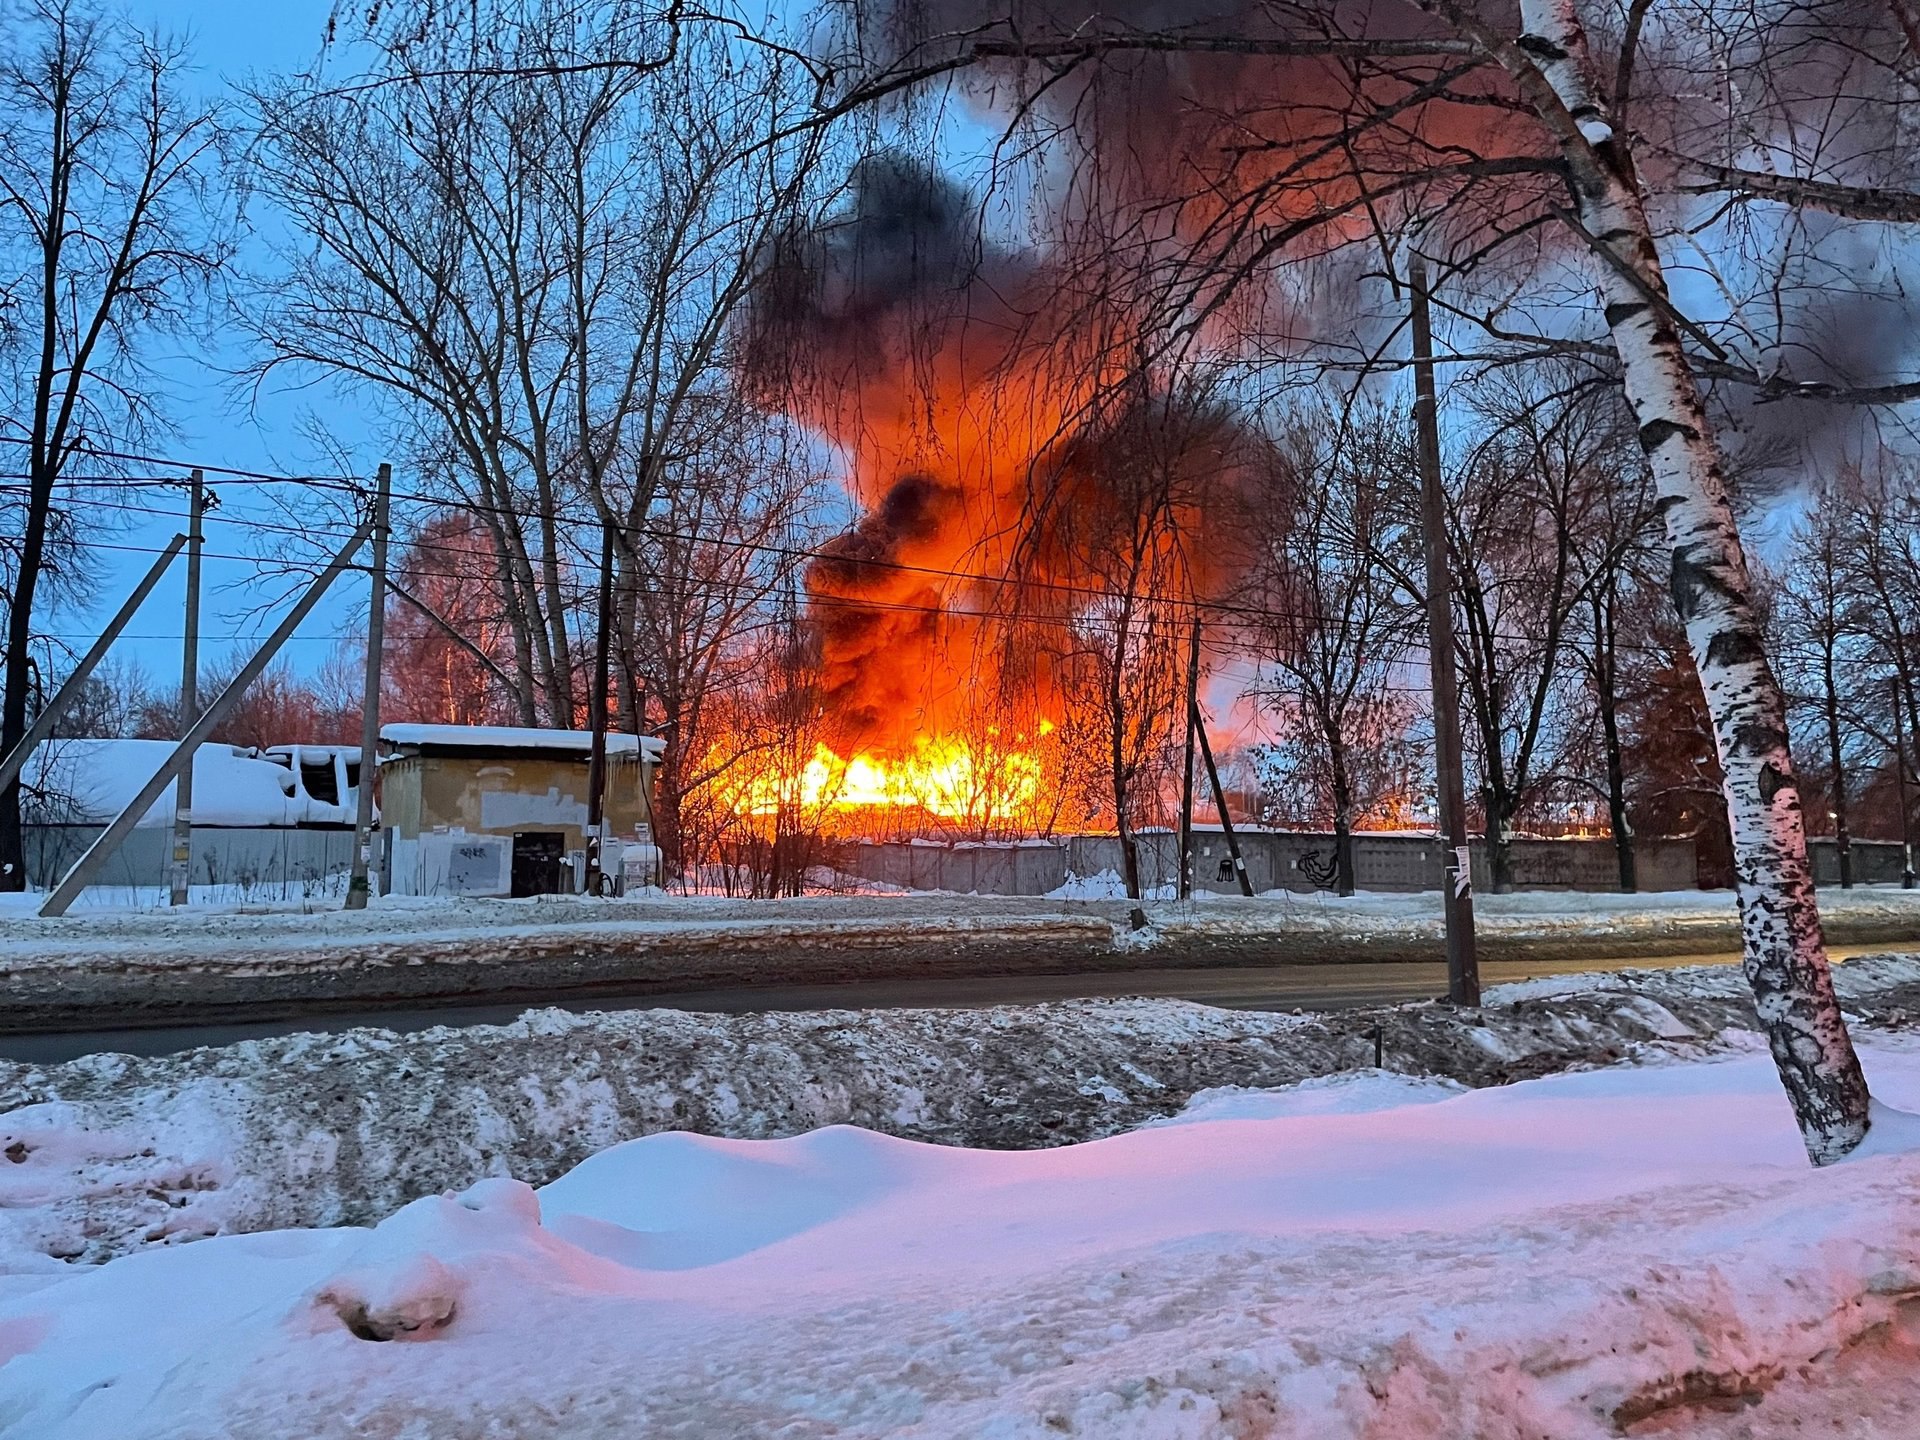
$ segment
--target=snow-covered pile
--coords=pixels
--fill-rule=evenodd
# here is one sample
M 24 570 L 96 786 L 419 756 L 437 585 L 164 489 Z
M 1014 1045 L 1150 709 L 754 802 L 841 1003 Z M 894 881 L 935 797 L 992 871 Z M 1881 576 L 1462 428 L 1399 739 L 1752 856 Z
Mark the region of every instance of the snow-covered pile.
M 1270 1088 L 1373 1064 L 1376 1043 L 1389 1070 L 1483 1086 L 1627 1058 L 1659 1059 L 1755 1046 L 1751 1002 L 1735 968 L 1644 972 L 1550 999 L 1521 999 L 1466 1013 L 1431 1004 L 1295 1015 L 1232 1011 L 1167 1000 L 1084 1001 L 1025 1007 L 733 1015 L 648 1010 L 583 1015 L 537 1010 L 511 1025 L 396 1033 L 373 1029 L 269 1039 L 157 1058 L 102 1055 L 58 1066 L 0 1065 L 0 1149 L 27 1162 L 0 1166 L 0 1264 L 31 1265 L 47 1255 L 95 1260 L 175 1239 L 286 1226 L 370 1222 L 415 1198 L 505 1174 L 541 1184 L 620 1141 L 669 1129 L 762 1140 L 844 1123 L 915 1140 L 999 1149 L 1044 1147 L 1108 1136 L 1178 1112 L 1197 1093 L 1229 1087 Z M 1920 1001 L 1920 957 L 1849 961 L 1835 979 L 1851 1011 L 1900 1019 Z
M 1047 893 L 1049 899 L 1079 901 L 1124 901 L 1127 897 L 1125 882 L 1120 874 L 1109 867 L 1086 877 L 1069 872 L 1064 883 Z M 1173 901 L 1178 898 L 1178 887 L 1171 882 L 1146 889 L 1145 899 L 1155 902 Z M 1292 899 L 1290 892 L 1276 891 L 1271 899 Z
M 841 1126 L 767 1143 L 662 1133 L 608 1149 L 537 1192 L 506 1178 L 413 1203 L 370 1230 L 283 1231 L 151 1250 L 98 1267 L 0 1280 L 0 1435 L 52 1440 L 158 1436 L 833 1437 L 1150 1440 L 1617 1436 L 1622 1433 L 1910 1436 L 1920 1390 L 1911 1316 L 1920 1296 L 1920 1156 L 1886 1153 L 1823 1172 L 1809 1170 L 1765 1056 L 1576 1073 L 1464 1093 L 1376 1074 L 1287 1094 L 1204 1098 L 1183 1122 L 1055 1149 L 1005 1152 L 933 1147 Z M 1882 1039 L 1864 1049 L 1870 1078 L 1886 1101 L 1920 1109 L 1920 1046 Z

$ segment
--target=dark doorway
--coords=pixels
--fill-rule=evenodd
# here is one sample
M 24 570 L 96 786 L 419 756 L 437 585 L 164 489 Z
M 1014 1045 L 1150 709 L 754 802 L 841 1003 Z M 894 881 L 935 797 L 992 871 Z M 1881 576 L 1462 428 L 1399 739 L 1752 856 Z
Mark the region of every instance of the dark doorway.
M 565 835 L 561 832 L 523 831 L 514 833 L 511 866 L 511 896 L 516 897 L 561 893 Z
M 331 753 L 327 753 L 323 759 L 309 759 L 305 752 L 301 752 L 299 766 L 302 786 L 309 798 L 317 802 L 327 804 L 339 804 L 339 794 L 334 759 Z

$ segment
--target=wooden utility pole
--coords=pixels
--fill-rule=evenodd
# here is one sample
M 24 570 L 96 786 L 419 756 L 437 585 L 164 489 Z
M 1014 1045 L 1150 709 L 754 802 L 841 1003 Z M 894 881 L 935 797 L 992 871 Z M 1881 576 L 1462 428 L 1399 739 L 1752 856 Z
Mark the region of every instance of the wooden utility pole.
M 1457 1005 L 1478 1006 L 1480 990 L 1473 920 L 1471 859 L 1466 820 L 1463 756 L 1459 720 L 1446 533 L 1428 295 L 1428 276 L 1424 257 L 1414 253 L 1410 262 L 1416 434 L 1425 545 L 1427 599 L 1440 826 L 1449 850 L 1442 883 L 1450 1000 Z
M 42 918 L 61 917 L 177 774 L 192 753 L 227 716 L 247 690 L 268 667 L 287 638 L 318 603 L 366 539 L 373 526 L 370 519 L 360 525 L 264 643 L 210 706 L 200 715 L 164 763 L 72 867 L 38 912 Z
M 391 466 L 383 462 L 378 468 L 373 506 L 367 650 L 364 674 L 361 755 L 356 792 L 356 832 L 345 909 L 364 910 L 369 900 L 374 816 L 374 792 L 378 761 L 379 704 L 382 685 L 387 553 L 390 527 Z
M 614 530 L 611 513 L 602 514 L 602 538 L 595 667 L 591 693 L 588 821 L 586 879 L 587 894 L 596 894 L 601 889 L 606 842 L 605 799 L 607 764 L 607 715 L 610 679 L 610 653 L 613 624 L 613 595 Z
M 205 492 L 203 471 L 197 468 L 191 471 L 189 521 L 183 629 L 182 673 L 179 701 L 179 726 L 183 737 L 198 717 L 197 687 L 201 562 L 203 543 Z M 193 769 L 191 755 L 178 778 L 169 875 L 169 901 L 174 907 L 188 904 L 191 878 L 191 846 L 193 790 Z
M 1195 723 L 1202 624 L 1197 610 L 1192 625 L 1188 664 L 1185 707 L 1187 722 L 1183 759 L 1178 862 L 1179 872 L 1177 895 L 1181 901 L 1189 899 L 1192 893 L 1195 867 L 1194 854 L 1193 811 L 1195 770 Z

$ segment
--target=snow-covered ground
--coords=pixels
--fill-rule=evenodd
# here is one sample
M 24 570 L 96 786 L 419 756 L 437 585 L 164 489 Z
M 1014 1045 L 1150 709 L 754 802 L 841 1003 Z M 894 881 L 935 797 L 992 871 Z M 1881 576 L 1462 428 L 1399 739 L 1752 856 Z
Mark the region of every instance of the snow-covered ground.
M 1180 1120 L 1088 1143 L 1016 1152 L 929 1146 L 841 1125 L 768 1142 L 661 1133 L 606 1149 L 538 1191 L 504 1177 L 408 1205 L 372 1229 L 284 1230 L 147 1250 L 95 1268 L 54 1266 L 0 1278 L 0 1435 L 45 1440 L 152 1437 L 948 1437 L 1209 1440 L 1213 1437 L 1556 1437 L 1647 1434 L 1912 1436 L 1920 1422 L 1920 1162 L 1887 1124 L 1877 1153 L 1822 1173 L 1809 1169 L 1764 1054 L 1577 1072 L 1476 1091 L 1373 1072 L 1278 1092 L 1198 1095 Z M 1870 1077 L 1884 1102 L 1920 1110 L 1920 1043 L 1882 1035 L 1864 1047 Z
M 1432 1003 L 1279 1015 L 1144 998 L 953 1010 L 838 1011 L 728 1015 L 657 1010 L 578 1014 L 534 1010 L 513 1024 L 403 1033 L 373 1029 L 271 1038 L 153 1058 L 105 1054 L 57 1065 L 0 1064 L 0 1151 L 17 1159 L 0 1167 L 0 1270 L 57 1257 L 94 1260 L 217 1233 L 374 1221 L 413 1199 L 499 1175 L 545 1184 L 611 1144 L 672 1129 L 747 1140 L 790 1136 L 845 1123 L 913 1140 L 991 1149 L 1047 1147 L 1110 1136 L 1174 1114 L 1202 1091 L 1286 1086 L 1374 1064 L 1405 1074 L 1483 1087 L 1594 1064 L 1743 1052 L 1755 1044 L 1751 996 L 1734 966 L 1566 978 L 1542 996 L 1530 985 L 1495 987 L 1477 1012 Z M 1837 992 L 1856 1021 L 1902 1027 L 1920 1004 L 1920 956 L 1852 960 L 1836 971 Z
M 115 970 L 268 972 L 344 963 L 413 963 L 434 958 L 511 958 L 563 946 L 582 953 L 657 948 L 772 948 L 797 942 L 873 947 L 920 940 L 1071 941 L 1109 945 L 1125 931 L 1126 902 L 914 894 L 826 895 L 759 901 L 655 894 L 618 900 L 552 897 L 517 901 L 384 896 L 365 911 L 345 912 L 332 899 L 273 905 L 205 905 L 171 911 L 163 907 L 95 907 L 45 921 L 32 914 L 33 897 L 0 896 L 0 974 L 89 965 Z M 1348 940 L 1376 951 L 1403 942 L 1432 942 L 1442 933 L 1438 894 L 1306 895 L 1276 892 L 1254 899 L 1209 896 L 1191 903 L 1154 903 L 1148 945 L 1282 935 L 1308 940 Z M 1483 935 L 1578 943 L 1723 948 L 1734 944 L 1732 894 L 1696 891 L 1633 895 L 1536 891 L 1476 897 L 1476 924 Z M 1920 935 L 1920 891 L 1874 887 L 1821 893 L 1822 914 L 1837 932 L 1853 929 L 1869 944 Z

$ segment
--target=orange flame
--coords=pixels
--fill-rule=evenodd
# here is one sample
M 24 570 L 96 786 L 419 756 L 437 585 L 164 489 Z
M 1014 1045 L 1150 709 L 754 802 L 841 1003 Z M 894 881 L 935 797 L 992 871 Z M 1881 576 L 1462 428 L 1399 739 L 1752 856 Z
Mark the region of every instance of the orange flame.
M 996 730 L 978 745 L 952 736 L 919 737 L 908 752 L 887 754 L 864 751 L 843 757 L 822 741 L 797 768 L 770 765 L 733 783 L 730 808 L 742 815 L 767 816 L 795 810 L 824 819 L 834 812 L 846 818 L 885 812 L 918 813 L 971 828 L 1030 825 L 1042 812 L 1047 768 L 1039 746 L 1056 728 L 1043 718 L 1030 736 L 1015 736 L 1011 745 L 1001 745 Z

